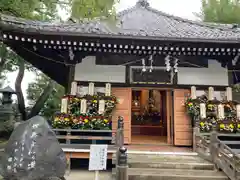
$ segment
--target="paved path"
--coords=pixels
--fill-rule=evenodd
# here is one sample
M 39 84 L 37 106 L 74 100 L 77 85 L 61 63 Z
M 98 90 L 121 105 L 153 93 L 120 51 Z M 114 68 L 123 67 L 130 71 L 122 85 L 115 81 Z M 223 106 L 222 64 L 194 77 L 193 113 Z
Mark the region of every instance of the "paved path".
M 71 171 L 70 175 L 66 176 L 66 180 L 94 180 L 94 172 L 87 171 L 83 170 L 71 170 Z M 112 173 L 111 171 L 105 172 L 107 171 L 100 171 L 100 176 L 99 180 L 112 180 Z

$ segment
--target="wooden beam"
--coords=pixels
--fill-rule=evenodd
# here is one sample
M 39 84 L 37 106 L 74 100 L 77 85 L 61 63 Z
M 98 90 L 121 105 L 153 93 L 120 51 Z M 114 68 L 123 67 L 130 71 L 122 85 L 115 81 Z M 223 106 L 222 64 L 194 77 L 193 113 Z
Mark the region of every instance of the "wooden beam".
M 28 47 L 20 46 L 16 44 L 17 45 L 11 45 L 12 49 L 20 56 L 25 60 L 41 71 L 55 81 L 61 85 L 65 87 L 67 87 L 68 77 L 68 71 L 67 66 L 62 63 L 61 62 L 51 58 L 51 60 L 46 57 L 46 55 L 40 54 L 37 55 L 37 52 L 31 52 Z
M 148 88 L 157 88 L 174 89 L 190 89 L 192 85 L 193 86 L 196 86 L 197 90 L 206 90 L 208 89 L 210 85 L 203 85 L 189 84 L 185 85 L 173 84 L 139 84 L 121 83 L 117 83 L 111 82 L 112 87 L 130 87 L 135 88 L 133 87 Z M 219 91 L 225 91 L 227 86 L 210 86 L 215 88 L 214 89 L 214 90 Z M 110 83 L 108 82 L 94 82 L 94 85 L 97 87 L 104 87 L 106 83 Z M 89 86 L 87 85 L 91 82 L 89 81 L 78 81 L 78 84 L 84 86 Z

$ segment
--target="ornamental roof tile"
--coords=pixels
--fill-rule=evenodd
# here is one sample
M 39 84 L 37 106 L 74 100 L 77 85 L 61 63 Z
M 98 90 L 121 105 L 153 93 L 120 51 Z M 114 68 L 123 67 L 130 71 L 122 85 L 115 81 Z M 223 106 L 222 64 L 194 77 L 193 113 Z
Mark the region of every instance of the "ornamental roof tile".
M 64 23 L 35 21 L 23 19 L 5 15 L 1 14 L 0 28 L 15 28 L 24 30 L 26 32 L 31 31 L 44 33 L 45 32 L 74 34 L 80 36 L 84 34 L 113 35 L 134 36 L 140 36 L 162 38 L 177 38 L 189 40 L 193 39 L 212 40 L 229 40 L 240 41 L 240 28 L 237 28 L 232 25 L 217 24 L 198 22 L 188 20 L 167 14 L 152 8 L 149 5 L 145 0 L 139 0 L 139 2 L 133 7 L 123 11 L 118 14 L 117 25 L 109 25 L 106 21 L 96 20 L 80 23 L 72 23 L 68 22 Z

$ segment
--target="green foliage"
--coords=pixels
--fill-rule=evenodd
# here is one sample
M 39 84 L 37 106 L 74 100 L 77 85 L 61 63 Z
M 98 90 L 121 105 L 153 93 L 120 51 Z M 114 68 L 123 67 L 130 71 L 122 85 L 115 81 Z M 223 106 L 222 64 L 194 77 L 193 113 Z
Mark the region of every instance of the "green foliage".
M 47 100 L 42 108 L 40 113 L 44 116 L 48 118 L 51 118 L 57 110 L 59 110 L 61 106 L 61 98 L 64 94 L 65 91 L 64 88 L 55 82 L 54 83 L 54 87 L 52 92 L 49 92 L 50 94 L 49 98 Z M 30 106 L 33 106 L 39 98 L 43 92 L 46 87 L 47 87 L 50 80 L 47 76 L 41 73 L 37 76 L 36 77 L 35 81 L 31 83 L 28 85 L 27 94 L 27 98 L 29 102 Z
M 57 4 L 53 2 L 56 2 L 56 0 L 52 1 L 54 0 L 0 0 L 0 8 L 1 12 L 5 14 L 9 14 L 17 17 L 21 17 L 29 19 L 36 19 L 45 20 L 55 18 L 55 17 L 57 13 Z
M 208 22 L 220 23 L 227 24 L 240 24 L 240 0 L 202 0 L 202 11 L 200 15 L 203 21 Z
M 88 19 L 97 18 L 95 17 L 101 18 L 103 17 L 109 19 L 114 19 L 116 14 L 115 6 L 114 5 L 120 0 L 72 0 L 72 8 L 71 17 L 75 18 L 76 19 Z

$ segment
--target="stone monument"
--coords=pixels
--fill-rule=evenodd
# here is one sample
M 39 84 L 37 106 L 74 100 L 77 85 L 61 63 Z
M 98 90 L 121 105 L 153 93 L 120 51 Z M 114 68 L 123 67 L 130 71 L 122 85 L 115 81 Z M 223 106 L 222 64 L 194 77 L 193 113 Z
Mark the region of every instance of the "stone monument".
M 9 140 L 7 144 L 2 158 L 0 162 L 1 166 L 0 173 L 6 180 L 38 180 L 57 179 L 59 178 L 63 179 L 67 165 L 66 157 L 54 133 L 49 126 L 47 122 L 43 117 L 39 116 L 34 117 L 21 123 L 16 127 L 11 135 Z

